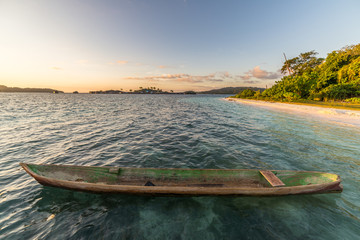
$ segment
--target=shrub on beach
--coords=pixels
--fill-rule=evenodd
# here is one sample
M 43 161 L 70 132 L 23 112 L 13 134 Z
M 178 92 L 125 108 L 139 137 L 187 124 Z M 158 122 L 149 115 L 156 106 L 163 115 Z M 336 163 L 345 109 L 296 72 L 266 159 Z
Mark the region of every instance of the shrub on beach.
M 254 90 L 250 89 L 246 89 L 236 95 L 237 98 L 249 98 L 253 97 L 256 93 Z
M 300 99 L 300 96 L 298 94 L 290 92 L 285 92 L 283 95 L 283 97 L 287 99 L 288 101 L 292 101 Z
M 356 104 L 360 104 L 360 97 L 353 97 L 355 98 L 350 98 L 345 100 L 345 102 L 353 103 Z
M 341 84 L 331 85 L 327 87 L 320 92 L 325 100 L 343 100 L 349 98 L 355 97 L 360 95 L 360 89 L 358 85 L 353 84 L 349 83 L 344 83 L 346 84 Z
M 254 98 L 259 99 L 261 97 L 261 93 L 259 89 L 258 91 L 255 92 L 254 97 Z

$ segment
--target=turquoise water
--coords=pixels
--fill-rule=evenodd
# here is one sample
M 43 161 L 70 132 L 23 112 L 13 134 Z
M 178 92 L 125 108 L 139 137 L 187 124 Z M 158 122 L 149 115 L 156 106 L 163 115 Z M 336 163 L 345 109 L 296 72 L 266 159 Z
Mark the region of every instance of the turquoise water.
M 11 94 L 1 93 L 0 101 L 0 239 L 359 239 L 360 229 L 360 128 L 343 126 L 294 115 L 221 100 L 224 96 L 115 95 L 59 94 Z M 18 162 L 58 164 L 99 165 L 135 167 L 211 168 L 284 169 L 325 171 L 339 174 L 343 180 L 344 190 L 341 194 L 271 197 L 148 197 L 83 193 L 41 186 L 20 168 Z

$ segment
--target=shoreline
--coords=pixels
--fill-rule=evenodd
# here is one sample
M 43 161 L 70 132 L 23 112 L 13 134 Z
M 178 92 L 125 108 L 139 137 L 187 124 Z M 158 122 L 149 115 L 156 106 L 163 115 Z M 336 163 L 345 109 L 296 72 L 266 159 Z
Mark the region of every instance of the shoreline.
M 259 100 L 246 99 L 236 98 L 225 98 L 226 101 L 235 102 L 241 104 L 252 105 L 257 107 L 264 108 L 276 111 L 285 112 L 291 114 L 296 114 L 304 116 L 311 117 L 318 120 L 323 120 L 334 123 L 360 128 L 360 110 L 353 110 L 336 108 L 324 106 L 312 106 L 304 104 L 298 103 L 297 104 L 276 102 L 271 102 Z

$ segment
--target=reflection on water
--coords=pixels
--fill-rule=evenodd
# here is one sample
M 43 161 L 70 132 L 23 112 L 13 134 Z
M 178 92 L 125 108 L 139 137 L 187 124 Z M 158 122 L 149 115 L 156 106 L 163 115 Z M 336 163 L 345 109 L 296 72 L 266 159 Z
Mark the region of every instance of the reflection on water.
M 82 95 L 20 94 L 0 94 L 0 208 L 0 235 L 10 239 L 89 239 L 233 239 L 356 239 L 360 225 L 359 186 L 360 176 L 358 156 L 360 152 L 359 129 L 325 123 L 303 117 L 221 101 L 219 96 Z M 258 198 L 254 197 L 149 197 L 84 193 L 41 186 L 23 171 L 18 164 L 23 161 L 37 163 L 154 167 L 284 169 L 325 171 L 339 174 L 343 178 L 344 193 L 338 194 Z

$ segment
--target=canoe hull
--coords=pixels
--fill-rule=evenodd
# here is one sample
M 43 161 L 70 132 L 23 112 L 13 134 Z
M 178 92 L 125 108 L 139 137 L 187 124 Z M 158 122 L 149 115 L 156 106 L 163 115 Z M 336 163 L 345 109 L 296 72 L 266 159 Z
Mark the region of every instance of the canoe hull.
M 49 186 L 73 190 L 78 191 L 82 191 L 96 193 L 110 193 L 125 194 L 140 195 L 163 196 L 278 196 L 291 195 L 308 194 L 331 193 L 337 193 L 343 190 L 341 183 L 340 176 L 334 181 L 327 183 L 285 187 L 258 187 L 238 186 L 224 187 L 215 185 L 211 187 L 207 186 L 149 186 L 137 186 L 131 185 L 111 184 L 95 183 L 71 181 L 41 176 L 30 169 L 26 164 L 22 163 L 20 164 L 24 169 L 25 171 L 41 184 L 45 186 Z M 238 170 L 242 172 L 247 170 Z

